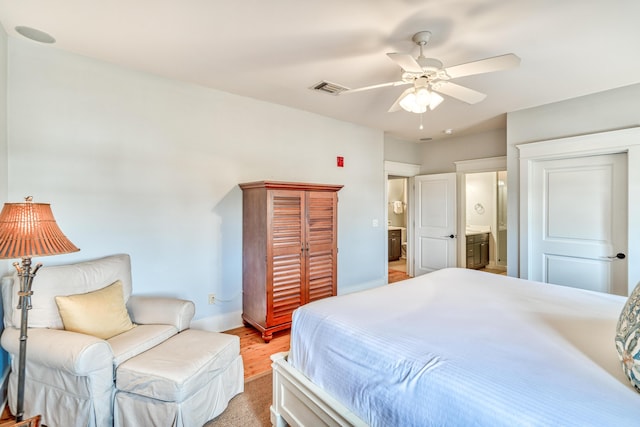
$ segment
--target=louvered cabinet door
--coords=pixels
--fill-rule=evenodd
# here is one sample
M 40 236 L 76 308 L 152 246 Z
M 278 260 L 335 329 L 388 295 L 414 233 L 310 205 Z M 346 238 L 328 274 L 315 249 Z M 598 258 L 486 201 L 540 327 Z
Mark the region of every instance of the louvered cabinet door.
M 267 327 L 291 322 L 292 311 L 304 303 L 303 287 L 305 263 L 304 254 L 304 222 L 305 200 L 303 191 L 289 191 L 271 190 L 269 194 L 269 217 L 267 260 Z
M 337 218 L 337 194 L 333 192 L 308 192 L 306 208 L 306 242 L 305 247 L 307 254 L 305 298 L 305 302 L 310 302 L 331 296 L 336 295 L 336 280 L 337 274 L 336 270 L 337 244 L 336 240 Z

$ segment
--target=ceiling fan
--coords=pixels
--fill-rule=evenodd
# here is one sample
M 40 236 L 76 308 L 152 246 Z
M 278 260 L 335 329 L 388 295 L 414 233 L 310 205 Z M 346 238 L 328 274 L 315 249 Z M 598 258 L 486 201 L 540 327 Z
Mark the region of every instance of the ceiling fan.
M 475 104 L 486 98 L 485 94 L 449 81 L 453 79 L 478 74 L 504 70 L 516 67 L 520 64 L 520 58 L 514 54 L 507 54 L 444 68 L 443 63 L 437 59 L 424 57 L 423 49 L 430 39 L 431 31 L 422 31 L 415 34 L 412 39 L 419 47 L 420 51 L 419 56 L 415 58 L 409 54 L 395 53 L 388 53 L 387 56 L 403 69 L 401 80 L 352 89 L 344 90 L 342 94 L 354 93 L 374 89 L 412 84 L 413 86 L 402 93 L 388 111 L 393 112 L 403 109 L 410 112 L 419 113 L 435 109 L 443 100 L 441 94 L 460 100 L 469 104 Z

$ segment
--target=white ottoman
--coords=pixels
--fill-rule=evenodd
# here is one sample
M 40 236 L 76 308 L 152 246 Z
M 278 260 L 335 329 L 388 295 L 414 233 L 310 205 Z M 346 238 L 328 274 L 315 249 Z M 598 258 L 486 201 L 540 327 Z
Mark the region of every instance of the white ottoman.
M 174 336 L 157 346 L 123 363 L 117 368 L 114 410 L 114 423 L 115 427 L 136 426 L 199 427 L 223 412 L 231 398 L 244 390 L 243 366 L 240 354 L 239 338 L 233 335 L 189 329 Z

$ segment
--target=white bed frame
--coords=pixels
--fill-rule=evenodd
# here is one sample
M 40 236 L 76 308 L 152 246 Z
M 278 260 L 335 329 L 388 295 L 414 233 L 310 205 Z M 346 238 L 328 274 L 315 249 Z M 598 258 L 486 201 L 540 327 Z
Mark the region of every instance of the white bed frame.
M 288 351 L 271 355 L 273 382 L 273 400 L 270 408 L 272 425 L 276 427 L 292 426 L 296 427 L 309 426 L 366 426 L 368 425 L 347 408 L 316 385 L 301 373 L 290 365 L 287 360 Z

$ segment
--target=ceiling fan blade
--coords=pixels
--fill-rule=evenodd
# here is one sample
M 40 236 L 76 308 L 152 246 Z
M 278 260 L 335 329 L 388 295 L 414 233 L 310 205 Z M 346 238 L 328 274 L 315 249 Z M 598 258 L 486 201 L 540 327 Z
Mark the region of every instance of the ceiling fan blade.
M 400 81 L 396 81 L 394 82 L 390 82 L 379 84 L 368 86 L 358 88 L 350 89 L 349 89 L 339 93 L 342 94 L 348 94 L 358 92 L 375 89 L 387 87 L 392 87 L 404 85 L 408 84 L 411 82 Z
M 422 67 L 418 63 L 412 56 L 408 54 L 394 53 L 387 53 L 387 56 L 403 69 L 403 70 L 414 73 L 423 73 Z
M 400 106 L 400 102 L 406 94 L 415 89 L 413 88 L 408 88 L 399 96 L 389 109 L 388 112 L 395 112 L 400 110 L 403 108 Z
M 447 81 L 443 81 L 433 87 L 434 91 L 444 94 L 470 104 L 475 104 L 485 99 L 487 95 L 482 93 L 454 83 Z
M 520 63 L 520 58 L 514 54 L 507 54 L 453 66 L 445 68 L 447 75 L 451 78 L 455 78 L 472 75 L 498 71 L 517 67 Z

